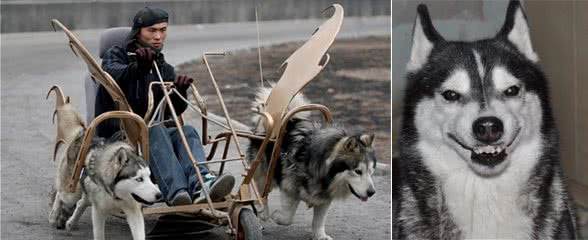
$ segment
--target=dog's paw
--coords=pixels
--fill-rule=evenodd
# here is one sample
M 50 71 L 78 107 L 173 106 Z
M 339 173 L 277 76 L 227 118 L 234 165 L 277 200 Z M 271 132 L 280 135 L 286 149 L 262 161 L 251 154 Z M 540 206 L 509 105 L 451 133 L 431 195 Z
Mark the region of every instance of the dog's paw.
M 74 223 L 72 222 L 74 221 L 68 220 L 65 225 L 65 229 L 68 231 L 72 231 L 76 227 Z
M 63 229 L 64 225 L 63 217 L 62 216 L 61 212 L 57 211 L 50 210 L 48 218 L 50 225 L 58 229 Z
M 265 207 L 259 211 L 258 212 L 258 216 L 262 221 L 266 221 L 270 219 L 270 215 L 269 211 L 270 212 L 268 208 L 266 207 Z
M 52 225 L 56 225 L 55 224 L 57 217 L 54 211 L 52 210 L 50 210 L 47 218 L 49 223 Z
M 77 227 L 77 222 L 73 221 L 71 217 L 70 219 L 67 220 L 67 222 L 65 222 L 65 230 L 67 230 L 69 232 L 76 229 Z
M 54 225 L 57 229 L 64 229 L 65 227 L 66 222 L 65 219 L 61 218 L 58 218 Z
M 313 240 L 331 240 L 333 239 L 329 236 L 327 235 L 323 235 L 321 236 L 317 236 L 313 237 Z
M 271 219 L 276 223 L 280 225 L 289 225 L 292 223 L 292 219 L 287 216 L 284 214 L 279 210 L 275 210 L 271 215 Z

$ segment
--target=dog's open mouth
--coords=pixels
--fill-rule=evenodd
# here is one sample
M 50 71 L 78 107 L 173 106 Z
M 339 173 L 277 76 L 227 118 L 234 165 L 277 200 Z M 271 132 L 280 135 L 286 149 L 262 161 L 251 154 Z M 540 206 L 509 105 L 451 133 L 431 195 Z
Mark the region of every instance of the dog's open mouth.
M 476 163 L 487 166 L 492 167 L 503 162 L 507 155 L 506 151 L 506 147 L 498 146 L 487 145 L 487 146 L 476 147 L 471 150 L 471 160 Z
M 484 166 L 493 167 L 501 163 L 505 160 L 508 155 L 507 150 L 510 147 L 517 137 L 521 129 L 517 129 L 515 134 L 511 141 L 507 144 L 483 145 L 472 147 L 468 146 L 462 142 L 455 136 L 449 133 L 448 136 L 457 143 L 463 148 L 470 151 L 471 153 L 470 157 L 473 162 Z
M 369 197 L 367 196 L 361 196 L 354 191 L 353 187 L 349 184 L 348 185 L 348 186 L 352 194 L 354 195 L 363 202 L 366 202 L 367 201 Z
M 135 201 L 136 199 L 136 201 L 147 205 L 151 205 L 154 203 L 152 202 L 147 201 L 142 198 L 138 196 L 133 193 L 131 193 L 131 195 Z

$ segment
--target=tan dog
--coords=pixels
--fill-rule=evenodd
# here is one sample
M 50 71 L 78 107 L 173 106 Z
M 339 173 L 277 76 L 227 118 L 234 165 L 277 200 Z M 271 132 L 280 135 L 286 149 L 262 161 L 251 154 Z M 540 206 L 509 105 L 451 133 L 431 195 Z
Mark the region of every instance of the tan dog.
M 74 170 L 74 167 L 78 152 L 76 150 L 80 148 L 83 136 L 86 128 L 80 116 L 71 105 L 69 101 L 69 97 L 65 97 L 60 87 L 55 85 L 48 91 L 47 98 L 54 91 L 56 95 L 56 105 L 53 118 L 57 117 L 57 131 L 55 144 L 53 154 L 53 160 L 57 162 L 57 169 L 55 179 L 55 195 L 52 199 L 52 207 L 49 213 L 49 222 L 56 227 L 60 229 L 64 228 L 67 220 L 73 212 L 76 203 L 81 197 L 81 191 L 79 191 L 79 185 L 75 193 L 68 192 L 68 185 Z

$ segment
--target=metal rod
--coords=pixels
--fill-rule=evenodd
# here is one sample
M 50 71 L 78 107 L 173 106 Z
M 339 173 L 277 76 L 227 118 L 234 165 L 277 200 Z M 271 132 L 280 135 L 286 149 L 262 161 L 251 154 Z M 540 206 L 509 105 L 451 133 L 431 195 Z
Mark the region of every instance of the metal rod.
M 194 83 L 192 83 L 191 85 L 192 91 L 193 89 L 192 94 L 196 103 L 197 103 L 200 111 L 197 111 L 200 113 L 202 120 L 202 137 L 201 135 L 203 145 L 205 145 L 209 143 L 208 129 L 207 130 L 208 123 L 208 119 L 204 117 L 207 115 L 207 107 L 204 101 L 198 91 Z M 185 101 L 190 105 L 189 101 Z
M 226 159 L 228 154 L 228 152 L 230 145 L 231 139 L 230 135 L 228 135 L 226 140 L 225 145 L 224 151 L 223 152 L 222 159 Z M 225 165 L 225 161 L 222 161 L 221 164 L 219 171 L 219 175 L 222 175 L 222 173 L 224 170 Z M 240 158 L 241 160 L 244 158 Z M 237 138 L 236 140 L 238 140 Z
M 231 132 L 234 138 L 238 139 L 233 126 L 232 121 L 228 112 L 219 88 L 213 75 L 209 64 L 206 56 L 209 55 L 225 55 L 225 53 L 224 52 L 220 54 L 215 52 L 216 53 L 204 53 L 203 56 L 203 60 L 207 68 L 216 92 L 218 98 L 224 113 Z M 242 149 L 240 145 L 239 141 L 235 141 L 237 148 L 238 151 L 240 156 L 244 156 Z
M 257 41 L 258 59 L 259 65 L 260 77 L 261 87 L 264 87 L 263 75 L 262 62 L 260 46 L 260 34 L 259 27 L 258 12 L 257 5 L 256 3 L 255 9 L 256 27 L 257 37 Z
M 238 158 L 221 159 L 212 160 L 205 162 L 197 163 L 197 165 L 202 165 L 213 164 L 227 162 L 232 161 L 236 161 L 243 160 L 243 158 L 237 157 Z
M 163 94 L 167 103 L 173 119 L 176 125 L 177 129 L 187 153 L 192 162 L 197 174 L 198 179 L 201 185 L 211 211 L 214 216 L 217 216 L 216 211 L 213 206 L 212 200 L 211 199 L 207 188 L 204 183 L 199 167 L 198 167 L 194 157 L 191 152 L 181 125 L 180 124 L 176 113 L 173 105 L 169 96 L 169 93 L 167 89 L 164 85 L 163 78 L 162 80 L 161 74 L 155 61 L 153 61 L 153 66 L 154 66 L 160 81 L 162 85 Z
M 146 214 L 161 214 L 173 212 L 190 212 L 197 213 L 202 210 L 206 209 L 209 206 L 206 204 L 193 204 L 191 205 L 178 206 L 166 207 L 148 207 L 143 209 L 143 213 Z M 213 203 L 214 208 L 225 208 L 229 207 L 230 203 L 228 202 L 216 202 L 218 203 Z M 215 216 L 213 217 L 220 218 L 227 217 L 223 214 L 219 214 L 220 216 L 221 217 Z M 216 211 L 220 213 L 222 211 Z

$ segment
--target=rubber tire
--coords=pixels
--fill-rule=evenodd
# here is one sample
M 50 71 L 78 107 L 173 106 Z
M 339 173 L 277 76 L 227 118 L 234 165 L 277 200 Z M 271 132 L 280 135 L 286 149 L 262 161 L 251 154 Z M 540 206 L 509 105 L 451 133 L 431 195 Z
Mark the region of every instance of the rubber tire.
M 251 209 L 247 208 L 241 208 L 239 215 L 239 227 L 242 231 L 243 236 L 245 240 L 263 240 L 262 227 L 257 217 Z

